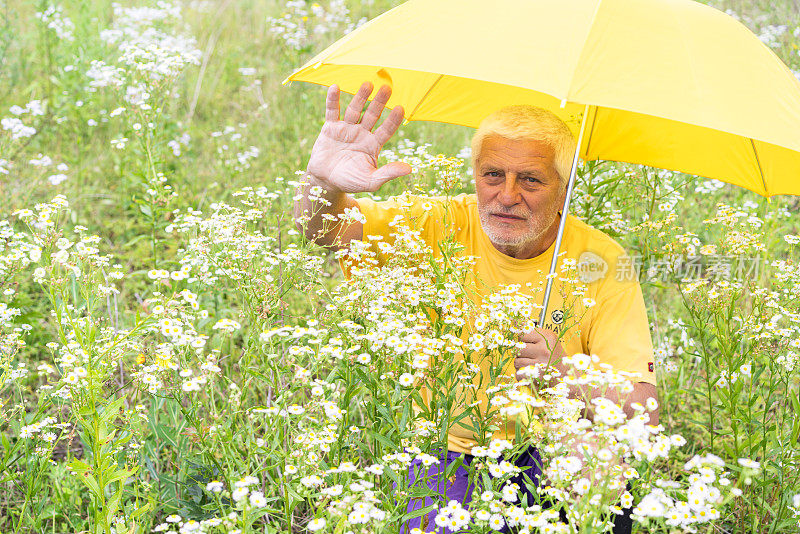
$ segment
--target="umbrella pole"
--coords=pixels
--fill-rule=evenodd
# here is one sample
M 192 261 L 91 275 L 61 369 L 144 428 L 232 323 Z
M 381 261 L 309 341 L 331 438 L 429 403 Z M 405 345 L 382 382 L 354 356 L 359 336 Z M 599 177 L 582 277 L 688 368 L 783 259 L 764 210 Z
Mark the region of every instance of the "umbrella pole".
M 576 177 L 578 163 L 581 146 L 589 113 L 589 106 L 587 103 L 582 118 L 581 125 L 572 164 L 557 234 L 555 241 L 553 254 L 547 279 L 540 317 L 537 326 L 544 327 L 550 297 L 554 280 L 556 276 L 556 271 L 561 243 L 567 217 L 569 213 L 569 208 L 573 189 Z

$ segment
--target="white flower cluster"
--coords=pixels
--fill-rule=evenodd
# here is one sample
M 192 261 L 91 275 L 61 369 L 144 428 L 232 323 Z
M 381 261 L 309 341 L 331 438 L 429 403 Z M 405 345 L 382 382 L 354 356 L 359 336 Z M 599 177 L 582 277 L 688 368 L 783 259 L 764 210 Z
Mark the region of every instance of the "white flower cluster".
M 192 37 L 179 33 L 166 32 L 159 28 L 177 26 L 181 19 L 180 5 L 159 1 L 155 7 L 124 7 L 119 4 L 114 4 L 114 12 L 115 22 L 111 29 L 101 32 L 101 37 L 107 44 L 116 44 L 120 52 L 119 62 L 137 73 L 140 78 L 151 83 L 173 78 L 180 74 L 187 65 L 198 65 L 202 53 L 196 46 L 196 40 Z M 141 106 L 146 98 L 137 103 Z
M 348 8 L 344 0 L 330 0 L 329 4 L 327 9 L 315 1 L 310 4 L 304 0 L 289 0 L 284 4 L 285 11 L 280 17 L 267 17 L 266 21 L 272 33 L 282 39 L 286 45 L 295 50 L 301 50 L 312 44 L 316 38 L 330 34 L 348 33 L 367 20 L 363 19 L 354 24 L 350 18 Z
M 712 454 L 702 456 L 696 455 L 684 466 L 685 471 L 693 473 L 689 476 L 690 484 L 685 493 L 685 498 L 669 497 L 668 492 L 675 485 L 663 482 L 644 497 L 633 510 L 632 518 L 647 523 L 647 518 L 656 517 L 665 518 L 668 526 L 686 528 L 699 523 L 705 523 L 720 518 L 719 506 L 725 497 L 720 488 L 729 487 L 732 482 L 724 468 L 726 463 L 720 458 Z M 736 488 L 728 488 L 733 495 L 740 495 L 741 491 Z
M 55 186 L 60 184 L 68 178 L 66 174 L 63 174 L 70 168 L 64 163 L 57 163 L 54 168 L 59 172 L 56 174 L 52 174 L 48 176 L 48 181 Z M 34 167 L 39 167 L 42 171 L 46 173 L 45 169 L 54 165 L 54 162 L 51 157 L 39 153 L 37 157 L 29 160 L 28 164 Z
M 677 177 L 675 172 L 663 169 L 659 169 L 655 172 L 658 178 L 656 182 L 656 198 L 660 199 L 657 209 L 663 213 L 669 213 L 674 212 L 675 207 L 685 199 L 680 193 L 680 185 L 675 183 Z
M 173 514 L 165 518 L 165 522 L 159 524 L 154 527 L 152 532 L 159 533 L 196 534 L 218 532 L 221 527 L 223 531 L 232 533 L 239 532 L 241 533 L 241 529 L 234 528 L 241 525 L 241 520 L 236 512 L 231 512 L 224 518 L 216 518 L 206 519 L 199 521 L 192 519 L 184 521 L 182 517 L 177 514 Z
M 243 523 L 250 514 L 267 507 L 268 501 L 263 492 L 255 488 L 262 484 L 256 476 L 248 475 L 233 482 L 232 492 L 227 490 L 224 483 L 218 480 L 213 480 L 207 483 L 204 489 L 213 495 L 228 498 L 232 501 L 235 510 L 221 518 L 217 517 L 200 521 L 194 520 L 186 520 L 178 514 L 173 514 L 165 518 L 164 522 L 154 527 L 153 532 L 173 532 L 181 534 L 198 533 L 227 532 L 231 533 L 242 532 Z
M 592 172 L 586 172 L 585 164 L 581 161 L 578 165 L 584 165 L 583 172 L 579 172 L 573 195 L 572 210 L 576 216 L 586 221 L 596 228 L 621 234 L 629 229 L 630 225 L 629 221 L 624 220 L 621 210 L 615 208 L 613 200 L 616 186 L 619 182 L 619 174 L 622 173 L 626 176 L 638 172 L 631 167 L 623 164 L 621 169 L 607 162 L 601 162 L 593 163 Z
M 146 300 L 144 304 L 150 310 L 152 323 L 148 330 L 164 337 L 166 341 L 159 343 L 146 354 L 141 355 L 141 367 L 133 374 L 153 395 L 165 387 L 165 382 L 173 382 L 176 373 L 181 380 L 180 387 L 183 392 L 190 393 L 200 391 L 222 371 L 216 363 L 216 357 L 212 354 L 199 361 L 199 369 L 195 370 L 189 364 L 181 368 L 178 364 L 180 353 L 202 357 L 210 335 L 198 331 L 197 323 L 210 317 L 208 311 L 200 307 L 198 295 L 185 288 L 168 299 L 159 292 L 154 292 L 154 298 Z M 212 329 L 230 333 L 238 323 L 229 319 L 223 319 Z M 171 277 L 167 270 L 155 270 L 150 273 L 152 278 L 158 280 Z M 186 271 L 172 271 L 180 273 L 188 272 L 188 266 Z
M 0 220 L 0 274 L 5 279 L 9 279 L 15 273 L 39 261 L 41 257 L 41 249 L 39 245 L 33 243 L 28 233 L 24 232 L 16 231 L 8 220 Z
M 737 333 L 754 342 L 768 346 L 773 350 L 778 349 L 778 353 L 774 358 L 774 362 L 780 365 L 785 371 L 790 373 L 797 369 L 800 358 L 797 352 L 800 347 L 800 315 L 797 310 L 797 303 L 800 296 L 800 264 L 787 260 L 774 260 L 770 265 L 772 269 L 772 288 L 757 288 L 752 295 L 763 302 L 761 311 L 762 315 L 746 314 L 742 317 L 736 317 L 736 322 L 740 324 Z
M 412 166 L 412 175 L 418 180 L 426 178 L 432 178 L 432 183 L 423 181 L 427 194 L 431 196 L 460 192 L 460 188 L 466 185 L 464 178 L 470 174 L 464 172 L 465 161 L 462 153 L 452 157 L 431 152 L 432 145 L 428 143 L 419 144 L 409 139 L 404 138 L 399 140 L 394 148 L 381 151 L 381 158 L 388 162 L 402 161 Z M 471 165 L 467 165 L 467 167 L 471 170 Z M 373 194 L 374 198 L 380 198 Z
M 255 477 L 251 476 L 247 476 L 233 483 L 235 487 L 231 493 L 231 497 L 235 503 L 240 507 L 249 507 L 262 508 L 267 504 L 263 492 L 257 490 L 252 491 L 250 487 L 259 484 L 259 480 Z
M 19 118 L 12 117 L 10 118 L 4 118 L 0 119 L 0 125 L 2 129 L 11 133 L 12 140 L 16 140 L 33 136 L 36 132 L 36 129 L 25 125 Z
M 185 213 L 176 212 L 175 221 L 167 228 L 168 232 L 188 233 L 198 235 L 189 241 L 188 247 L 180 252 L 180 263 L 190 267 L 194 275 L 188 282 L 198 280 L 205 284 L 215 284 L 220 278 L 235 281 L 258 281 L 272 285 L 280 273 L 286 280 L 289 276 L 295 287 L 301 288 L 319 278 L 324 260 L 320 257 L 307 254 L 295 244 L 290 244 L 281 250 L 277 248 L 277 238 L 250 229 L 255 224 L 264 220 L 269 206 L 276 196 L 266 194 L 262 196 L 260 190 L 251 191 L 252 197 L 266 203 L 264 207 L 243 211 L 223 203 L 211 204 L 212 214 L 205 219 L 200 212 L 190 209 Z
M 503 439 L 492 439 L 488 447 L 478 446 L 472 448 L 471 454 L 478 458 L 486 457 L 494 459 L 500 458 L 504 451 L 511 449 L 512 445 L 510 441 Z
M 243 142 L 244 138 L 242 133 L 232 126 L 226 126 L 223 130 L 211 132 L 211 137 L 216 141 L 216 150 L 219 157 L 217 160 L 224 168 L 237 173 L 243 172 L 251 167 L 252 161 L 260 155 L 260 148 L 251 145 L 245 146 Z M 241 131 L 247 128 L 247 124 L 239 122 L 238 127 Z
M 695 188 L 695 193 L 706 194 L 712 194 L 718 191 L 724 187 L 725 183 L 719 180 L 712 179 L 710 180 L 705 180 L 699 183 Z
M 434 520 L 436 525 L 441 528 L 445 528 L 452 532 L 457 532 L 468 527 L 471 520 L 471 513 L 463 507 L 463 505 L 456 500 L 452 500 L 444 507 L 440 508 Z
M 82 330 L 88 326 L 85 320 L 72 318 L 72 320 L 63 325 L 66 335 L 66 344 L 51 342 L 48 347 L 55 352 L 55 361 L 61 369 L 63 377 L 60 388 L 54 391 L 53 395 L 64 398 L 73 398 L 75 391 L 81 392 L 99 381 L 107 380 L 111 374 L 116 370 L 117 362 L 126 355 L 139 349 L 139 344 L 128 336 L 129 332 L 108 327 L 101 328 L 97 333 L 96 348 L 102 358 L 92 358 L 77 339 L 76 330 Z M 62 320 L 69 321 L 69 317 L 65 315 Z M 75 313 L 75 309 L 70 309 L 69 313 Z
M 167 144 L 170 149 L 175 157 L 180 157 L 182 153 L 182 149 L 188 147 L 191 139 L 188 133 L 184 133 L 177 138 L 169 141 Z
M 35 434 L 40 433 L 44 429 L 56 423 L 56 419 L 52 417 L 47 417 L 35 423 L 21 427 L 19 437 L 22 438 L 31 438 Z
M 40 20 L 46 27 L 54 31 L 58 38 L 67 41 L 74 41 L 73 31 L 75 27 L 71 20 L 63 14 L 63 8 L 59 5 L 47 5 L 43 12 L 36 12 L 36 18 Z
M 382 503 L 373 489 L 374 483 L 367 480 L 357 480 L 345 486 L 336 484 L 323 489 L 321 493 L 332 499 L 327 512 L 331 515 L 332 521 L 339 522 L 341 518 L 352 527 L 359 528 L 363 525 L 372 524 L 375 529 L 387 518 L 386 512 L 379 507 Z
M 107 64 L 103 61 L 99 60 L 92 60 L 90 66 L 85 75 L 90 79 L 88 87 L 88 91 L 94 91 L 99 88 L 108 87 L 118 87 L 122 86 L 125 72 L 122 68 Z
M 800 518 L 800 494 L 795 494 L 792 499 L 792 504 L 789 508 L 792 512 L 794 518 Z M 798 519 L 797 525 L 800 526 L 800 519 Z
M 758 34 L 758 38 L 767 46 L 774 48 L 781 46 L 781 38 L 787 33 L 788 27 L 785 25 L 776 25 L 768 24 L 762 28 L 760 33 Z
M 197 48 L 195 39 L 187 35 L 182 24 L 180 5 L 158 0 L 155 6 L 125 7 L 117 3 L 113 3 L 114 19 L 112 27 L 101 31 L 100 37 L 105 43 L 116 47 L 116 52 L 112 57 L 92 60 L 89 68 L 85 73 L 88 80 L 86 90 L 92 92 L 104 87 L 112 87 L 121 90 L 123 99 L 127 104 L 126 108 L 117 108 L 108 115 L 113 117 L 128 109 L 155 114 L 160 103 L 159 97 L 175 96 L 173 83 L 167 83 L 175 79 L 190 65 L 198 65 L 202 54 Z M 153 128 L 152 118 L 131 124 L 134 131 L 142 132 L 144 128 Z M 123 148 L 128 140 L 124 138 L 113 139 L 112 144 L 118 148 Z

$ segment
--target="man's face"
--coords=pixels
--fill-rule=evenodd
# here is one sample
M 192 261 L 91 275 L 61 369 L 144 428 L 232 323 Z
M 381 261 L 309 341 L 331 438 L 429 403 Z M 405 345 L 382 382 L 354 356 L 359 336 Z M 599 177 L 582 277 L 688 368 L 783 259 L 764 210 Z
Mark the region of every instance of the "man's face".
M 558 225 L 558 212 L 563 203 L 564 195 L 559 177 L 554 165 L 554 151 L 552 147 L 538 140 L 513 140 L 498 136 L 490 136 L 484 139 L 479 156 L 475 163 L 476 193 L 481 224 L 490 240 L 500 252 L 521 259 L 533 257 L 543 252 L 551 243 Z

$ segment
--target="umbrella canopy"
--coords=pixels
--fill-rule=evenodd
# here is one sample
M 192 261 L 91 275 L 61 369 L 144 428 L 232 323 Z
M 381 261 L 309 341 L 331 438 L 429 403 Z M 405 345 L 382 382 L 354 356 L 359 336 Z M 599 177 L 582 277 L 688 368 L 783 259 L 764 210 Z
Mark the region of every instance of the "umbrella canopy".
M 800 82 L 770 49 L 738 21 L 716 9 L 687 0 L 410 0 L 372 20 L 327 48 L 286 79 L 338 86 L 353 94 L 364 80 L 393 87 L 389 106 L 403 105 L 408 120 L 430 120 L 476 127 L 484 116 L 508 104 L 533 104 L 555 113 L 577 132 L 584 114 L 586 118 L 579 150 L 582 160 L 602 159 L 637 163 L 714 178 L 746 188 L 761 195 L 800 194 Z

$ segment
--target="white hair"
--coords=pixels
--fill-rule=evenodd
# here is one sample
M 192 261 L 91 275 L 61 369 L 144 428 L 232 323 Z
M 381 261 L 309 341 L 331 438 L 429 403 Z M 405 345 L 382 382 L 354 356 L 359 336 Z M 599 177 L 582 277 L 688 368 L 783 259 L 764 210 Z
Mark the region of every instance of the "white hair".
M 543 141 L 554 149 L 554 165 L 564 188 L 570 173 L 574 154 L 576 146 L 576 142 L 570 130 L 562 120 L 550 111 L 531 105 L 514 105 L 502 108 L 494 112 L 482 120 L 472 139 L 472 162 L 474 166 L 480 154 L 483 142 L 486 137 L 494 135 L 514 140 L 531 139 Z

